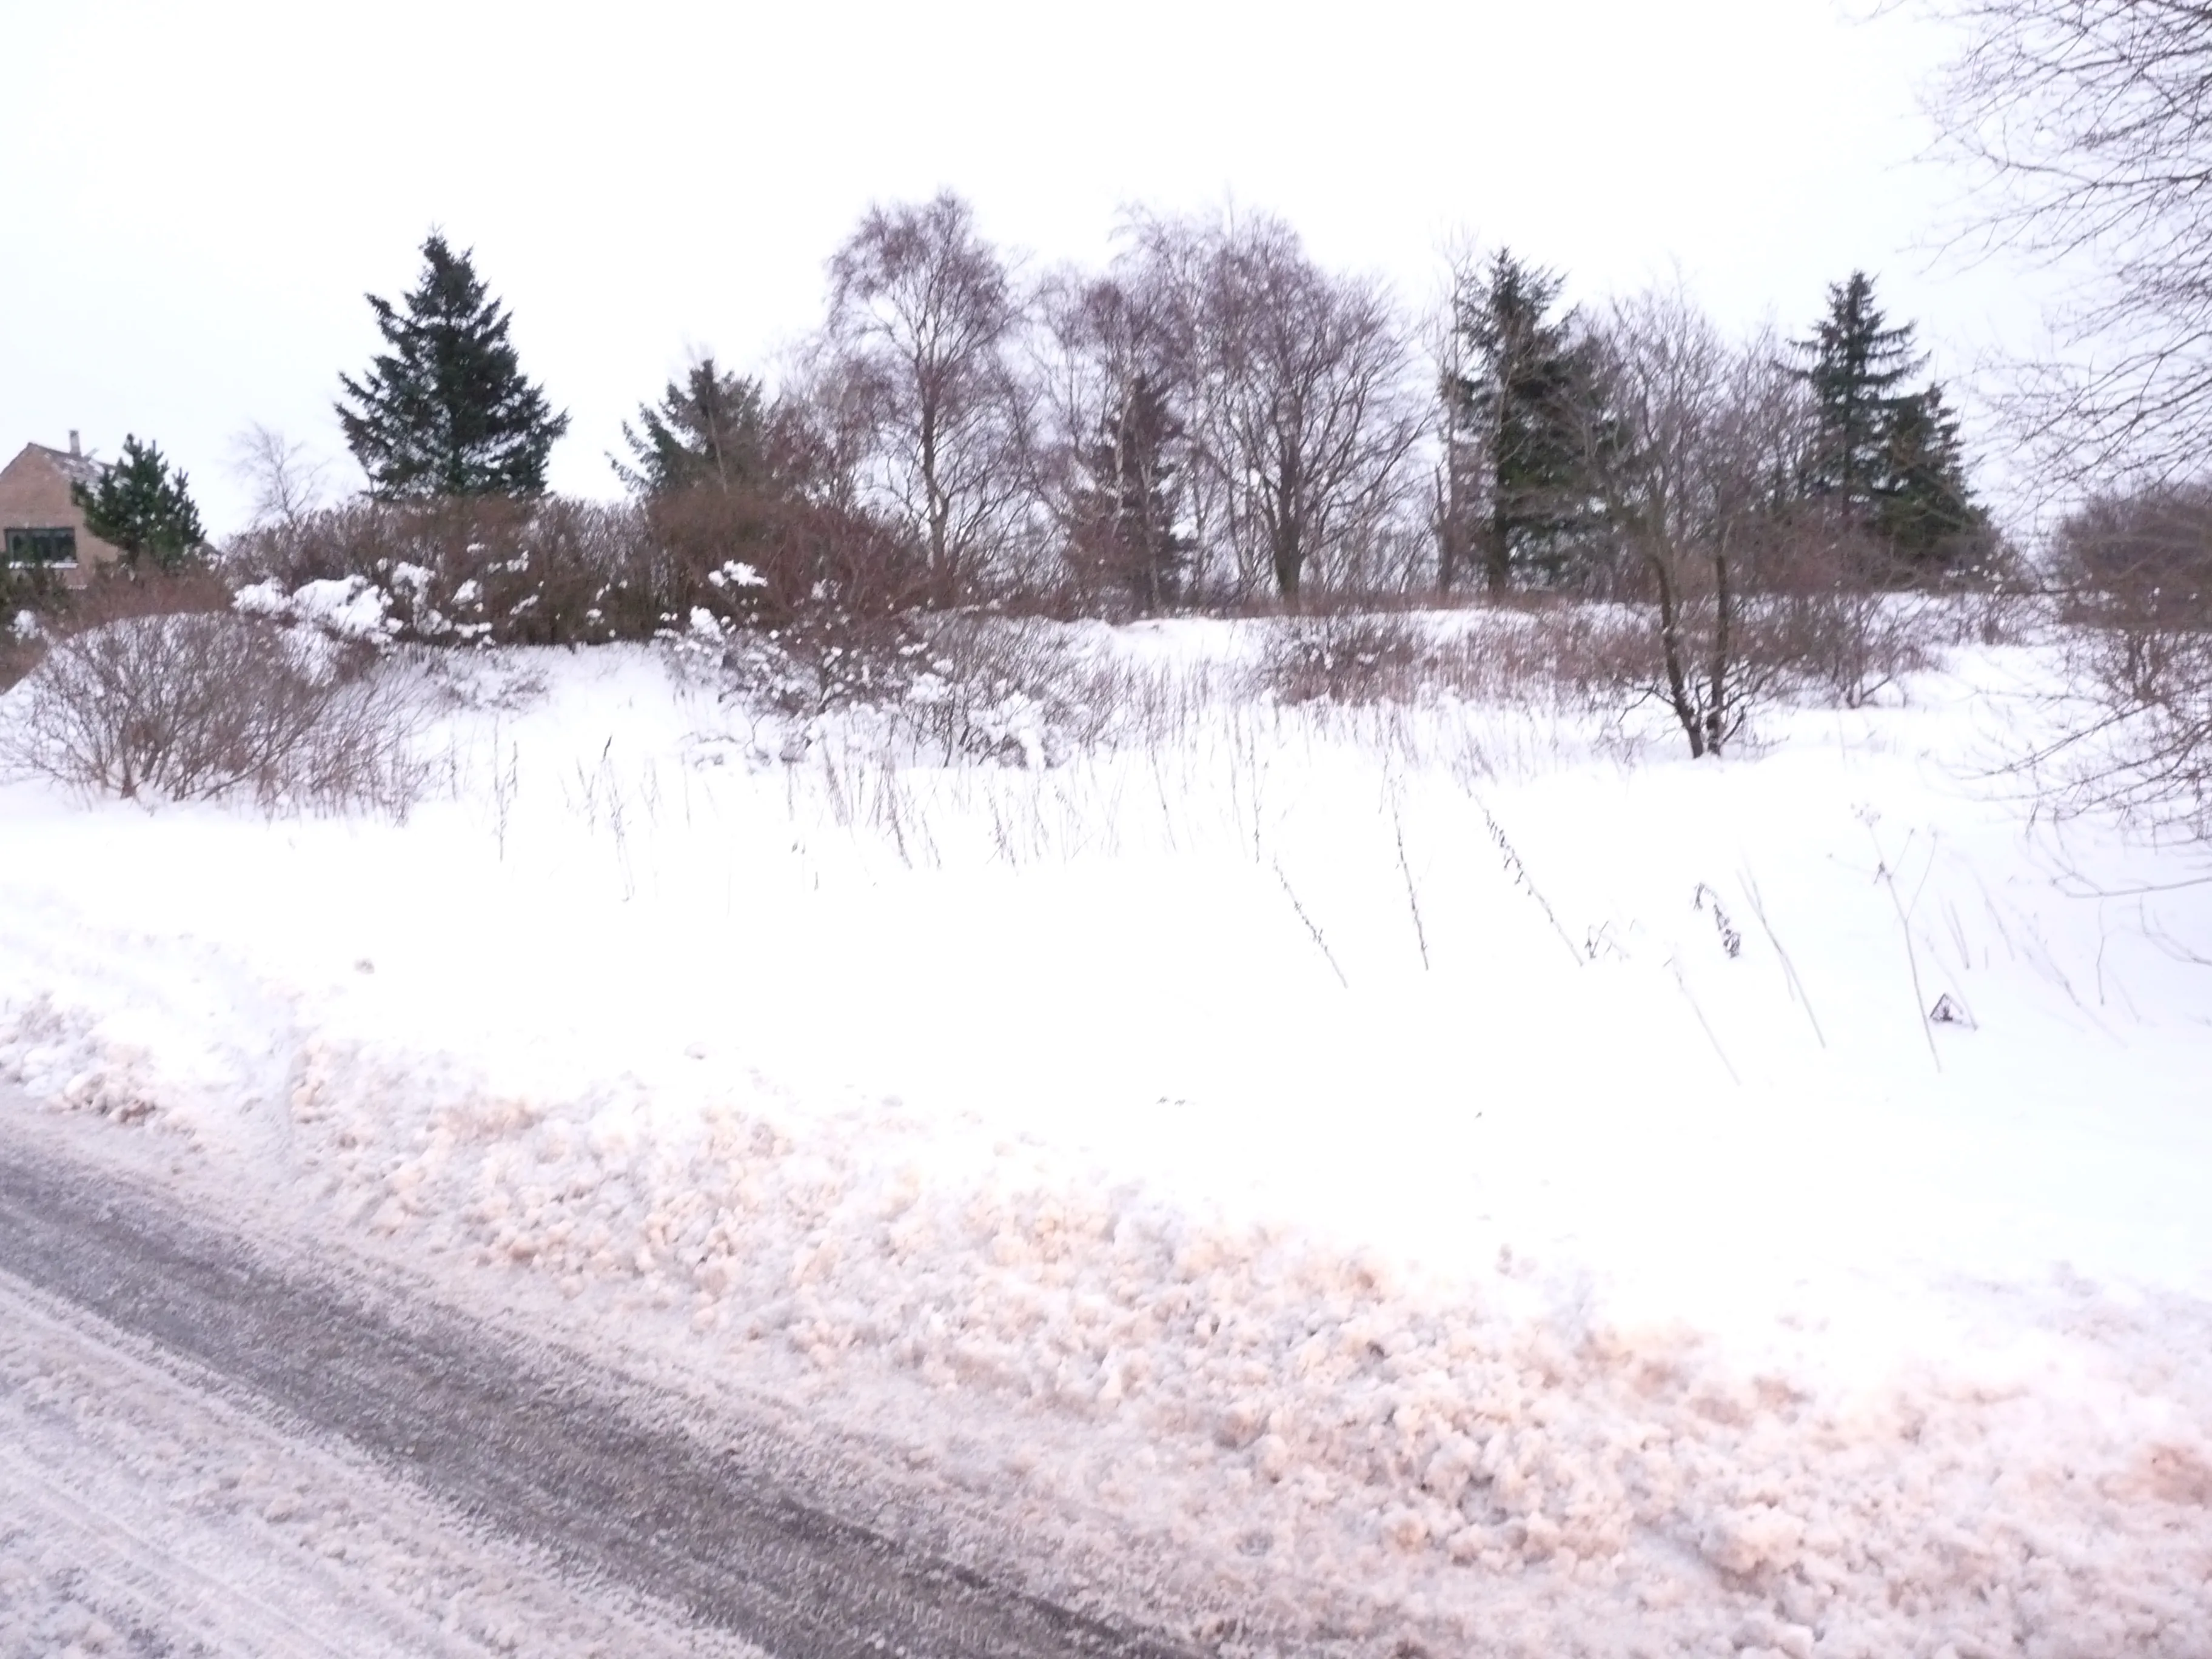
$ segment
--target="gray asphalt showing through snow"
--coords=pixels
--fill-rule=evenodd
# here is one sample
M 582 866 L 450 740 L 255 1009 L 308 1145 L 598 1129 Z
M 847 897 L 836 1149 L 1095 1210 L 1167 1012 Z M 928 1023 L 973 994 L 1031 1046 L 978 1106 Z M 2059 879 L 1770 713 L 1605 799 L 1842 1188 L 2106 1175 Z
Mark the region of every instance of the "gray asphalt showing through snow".
M 610 1376 L 572 1356 L 525 1345 L 442 1307 L 380 1296 L 336 1274 L 270 1261 L 198 1218 L 89 1168 L 16 1146 L 0 1148 L 0 1269 L 206 1372 L 222 1388 L 313 1431 L 334 1435 L 495 1531 L 550 1553 L 573 1570 L 680 1608 L 692 1620 L 735 1632 L 781 1659 L 880 1659 L 880 1656 L 1187 1659 L 1188 1650 L 1158 1635 L 1119 1628 L 1011 1588 L 828 1511 L 770 1447 L 749 1456 L 743 1436 L 720 1447 L 643 1413 Z

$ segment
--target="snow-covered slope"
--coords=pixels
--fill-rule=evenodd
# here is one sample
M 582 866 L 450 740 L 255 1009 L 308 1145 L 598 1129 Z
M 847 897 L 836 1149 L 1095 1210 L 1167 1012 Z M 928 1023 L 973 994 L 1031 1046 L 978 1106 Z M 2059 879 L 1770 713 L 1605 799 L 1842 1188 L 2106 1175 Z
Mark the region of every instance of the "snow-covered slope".
M 2050 666 L 2028 648 L 1968 650 L 1885 708 L 1776 715 L 1757 754 L 1701 764 L 1597 720 L 1484 708 L 1273 708 L 1200 671 L 1249 650 L 1249 626 L 1185 623 L 1087 639 L 1168 686 L 1141 734 L 1044 766 L 943 763 L 853 718 L 793 740 L 641 651 L 489 659 L 426 736 L 439 783 L 405 825 L 74 801 L 36 782 L 0 787 L 0 1079 L 198 1149 L 198 1166 L 497 1297 L 899 1435 L 1069 1527 L 1115 1516 L 1281 1616 L 1380 1641 L 1401 1626 L 1526 1652 L 2081 1653 L 2212 1651 L 2211 896 L 2190 859 L 2083 821 L 2055 830 L 1996 763 L 2022 741 Z M 1007 754 L 1060 752 L 1017 731 Z

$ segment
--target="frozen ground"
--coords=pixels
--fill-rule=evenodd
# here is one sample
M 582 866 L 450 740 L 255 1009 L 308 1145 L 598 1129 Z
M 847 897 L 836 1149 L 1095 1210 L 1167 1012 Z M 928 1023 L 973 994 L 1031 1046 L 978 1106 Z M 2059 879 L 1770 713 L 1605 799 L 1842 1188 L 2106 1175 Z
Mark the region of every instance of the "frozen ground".
M 1881 708 L 1778 717 L 1761 752 L 1713 766 L 1576 718 L 1479 708 L 1270 708 L 1200 679 L 1251 642 L 1227 624 L 1085 636 L 1172 685 L 1141 735 L 1049 765 L 950 764 L 850 720 L 798 742 L 636 651 L 485 661 L 425 736 L 439 784 L 404 826 L 74 801 L 36 782 L 0 787 L 0 1079 L 185 1164 L 179 1182 L 434 1271 L 456 1297 L 514 1310 L 707 1388 L 759 1389 L 890 1440 L 1077 1560 L 1127 1546 L 1311 1644 L 1540 1653 L 2177 1654 L 2212 1651 L 2212 898 L 2200 864 L 2085 823 L 2055 830 L 1990 763 L 2032 728 L 2049 665 L 2033 649 L 1973 649 Z M 1062 747 L 1014 707 L 1006 751 L 1053 759 Z

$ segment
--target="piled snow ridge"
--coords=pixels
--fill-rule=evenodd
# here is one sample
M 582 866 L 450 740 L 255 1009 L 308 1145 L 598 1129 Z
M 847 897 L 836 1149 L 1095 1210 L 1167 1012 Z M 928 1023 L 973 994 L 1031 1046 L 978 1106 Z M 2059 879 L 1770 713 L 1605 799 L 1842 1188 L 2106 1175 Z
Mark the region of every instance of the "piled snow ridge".
M 708 1100 L 675 1125 L 642 1091 L 611 1083 L 567 1099 L 522 1098 L 470 1085 L 462 1063 L 311 1039 L 294 1060 L 287 1105 L 301 1176 L 326 1180 L 333 1205 L 392 1238 L 473 1250 L 477 1265 L 544 1277 L 568 1296 L 672 1310 L 734 1365 L 767 1348 L 813 1368 L 831 1395 L 870 1376 L 1024 1414 L 1048 1443 L 1118 1429 L 1152 1452 L 1097 1495 L 1157 1511 L 1159 1476 L 1181 1474 L 1179 1529 L 1198 1545 L 1269 1553 L 1285 1570 L 1364 1583 L 1502 1652 L 1673 1652 L 1692 1639 L 1794 1656 L 2204 1651 L 2212 1639 L 2212 1443 L 2203 1431 L 2212 1397 L 2204 1310 L 2176 1304 L 2130 1323 L 2090 1304 L 2100 1342 L 2126 1364 L 2079 1377 L 2075 1401 L 1925 1374 L 1876 1391 L 1826 1391 L 1816 1378 L 1744 1371 L 1688 1331 L 1612 1328 L 1533 1285 L 1399 1285 L 1385 1266 L 1265 1230 L 1206 1223 L 1130 1189 L 1098 1192 L 1005 1158 L 980 1181 L 933 1178 L 923 1133 L 893 1112 L 807 1127 L 763 1098 Z M 46 1007 L 0 1031 L 0 1073 L 91 1111 L 143 1098 L 145 1066 Z

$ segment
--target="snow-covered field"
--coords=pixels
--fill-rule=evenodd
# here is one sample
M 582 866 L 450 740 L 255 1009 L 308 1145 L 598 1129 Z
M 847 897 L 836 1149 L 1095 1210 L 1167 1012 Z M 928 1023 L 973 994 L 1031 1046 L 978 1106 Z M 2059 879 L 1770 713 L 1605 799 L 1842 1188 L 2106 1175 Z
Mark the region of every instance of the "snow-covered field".
M 2043 647 L 1965 647 L 1876 708 L 1773 714 L 1756 753 L 1693 764 L 1659 731 L 1502 707 L 1277 707 L 1236 690 L 1263 623 L 1188 623 L 1073 636 L 1156 695 L 1118 742 L 1066 744 L 1011 708 L 1000 760 L 946 761 L 858 716 L 801 733 L 719 699 L 699 673 L 642 648 L 482 658 L 453 670 L 422 739 L 434 781 L 404 824 L 76 800 L 38 781 L 0 785 L 0 1081 L 186 1154 L 202 1184 L 428 1267 L 475 1296 L 908 1443 L 1039 1530 L 1078 1539 L 1122 1528 L 1266 1624 L 1352 1648 L 1419 1639 L 1504 1653 L 1937 1655 L 2212 1653 L 2212 894 L 2202 861 L 2085 820 L 2056 827 L 1998 763 L 2033 735 L 2053 665 Z

